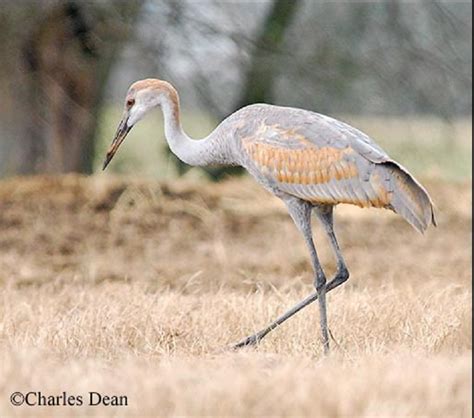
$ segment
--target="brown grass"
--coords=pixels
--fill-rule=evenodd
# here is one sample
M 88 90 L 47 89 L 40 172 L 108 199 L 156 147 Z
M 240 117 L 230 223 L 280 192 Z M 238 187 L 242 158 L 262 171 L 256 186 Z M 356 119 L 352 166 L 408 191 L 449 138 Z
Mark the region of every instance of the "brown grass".
M 388 212 L 345 207 L 337 208 L 337 230 L 352 276 L 348 283 L 328 296 L 330 326 L 335 339 L 330 358 L 322 358 L 316 306 L 308 308 L 268 336 L 258 348 L 235 353 L 225 347 L 256 330 L 313 290 L 305 246 L 280 203 L 246 179 L 215 185 L 181 182 L 161 184 L 101 177 L 89 178 L 72 177 L 16 179 L 0 183 L 0 276 L 2 303 L 0 307 L 0 416 L 127 416 L 132 415 L 191 416 L 469 416 L 471 411 L 471 213 L 470 184 L 426 183 L 438 207 L 439 228 L 428 231 L 424 237 L 415 233 L 401 219 Z M 86 395 L 90 391 L 128 396 L 128 407 L 12 407 L 8 400 L 13 391 L 39 391 L 48 395 Z M 332 272 L 335 267 L 320 228 L 314 228 L 325 268 Z

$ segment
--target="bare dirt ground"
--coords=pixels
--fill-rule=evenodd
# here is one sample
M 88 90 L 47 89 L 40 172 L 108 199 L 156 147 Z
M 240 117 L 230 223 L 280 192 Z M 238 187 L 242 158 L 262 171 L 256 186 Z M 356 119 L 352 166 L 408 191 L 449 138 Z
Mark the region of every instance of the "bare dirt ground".
M 320 343 L 317 307 L 309 307 L 268 336 L 258 348 L 234 352 L 225 348 L 262 326 L 312 291 L 310 268 L 304 244 L 281 203 L 247 179 L 229 181 L 219 184 L 176 182 L 166 184 L 100 176 L 90 178 L 71 176 L 59 178 L 12 179 L 0 183 L 0 397 L 0 416 L 177 416 L 181 415 L 244 416 L 471 416 L 471 183 L 425 182 L 438 207 L 439 226 L 420 236 L 393 213 L 347 206 L 336 209 L 336 227 L 351 275 L 349 282 L 328 296 L 330 328 L 334 336 L 332 356 L 323 359 Z M 12 406 L 9 399 L 13 391 L 84 396 L 83 406 Z M 128 406 L 87 406 L 89 391 L 128 396 Z M 315 235 L 319 251 L 329 274 L 335 267 L 326 239 L 315 223 Z

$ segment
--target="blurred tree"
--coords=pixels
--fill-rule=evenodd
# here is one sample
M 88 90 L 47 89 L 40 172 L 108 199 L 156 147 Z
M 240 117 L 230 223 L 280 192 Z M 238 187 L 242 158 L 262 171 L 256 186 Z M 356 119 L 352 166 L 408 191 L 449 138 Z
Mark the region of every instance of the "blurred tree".
M 257 36 L 250 60 L 250 64 L 244 79 L 242 94 L 237 104 L 236 109 L 254 103 L 272 103 L 274 100 L 274 84 L 276 76 L 278 73 L 278 57 L 284 54 L 282 47 L 285 34 L 295 15 L 301 2 L 300 0 L 275 0 L 271 5 L 267 16 L 262 24 L 260 33 Z
M 42 5 L 35 2 L 24 2 L 10 8 L 29 8 L 22 13 L 30 13 L 28 24 L 21 33 L 19 65 L 23 70 L 21 88 L 14 92 L 13 99 L 24 112 L 22 123 L 24 128 L 15 147 L 17 159 L 14 171 L 25 174 L 44 172 L 52 173 L 81 172 L 87 173 L 92 171 L 97 112 L 102 100 L 107 77 L 120 49 L 131 33 L 134 21 L 140 9 L 141 1 L 115 2 L 111 0 L 96 3 L 71 1 L 48 1 Z M 17 11 L 16 17 L 23 15 Z
M 106 0 L 95 2 L 64 0 L 24 0 L 19 2 L 3 1 L 0 10 L 0 53 L 4 59 L 0 68 L 0 175 L 10 172 L 37 172 L 81 166 L 85 171 L 90 170 L 90 151 L 93 143 L 96 109 L 101 102 L 108 71 L 112 66 L 116 68 L 114 85 L 109 85 L 108 97 L 115 97 L 114 106 L 123 98 L 123 86 L 134 79 L 152 75 L 171 80 L 182 94 L 183 108 L 195 115 L 203 113 L 218 121 L 245 104 L 261 101 L 310 109 L 329 114 L 362 114 L 391 115 L 428 114 L 447 119 L 470 114 L 472 106 L 472 37 L 472 3 L 435 0 L 428 2 L 400 2 L 393 0 L 374 2 L 319 2 L 312 0 L 263 0 L 252 2 L 149 0 L 134 1 Z M 133 32 L 133 43 L 115 66 L 117 53 Z M 209 170 L 211 176 L 218 178 L 229 171 Z M 176 163 L 182 173 L 188 168 Z M 139 13 L 141 19 L 133 25 Z
M 253 42 L 248 67 L 245 74 L 240 96 L 231 113 L 249 104 L 266 102 L 271 103 L 274 98 L 274 82 L 278 73 L 278 59 L 284 54 L 283 45 L 286 33 L 296 13 L 301 2 L 300 0 L 273 0 L 268 7 L 268 11 Z M 228 175 L 243 174 L 244 170 L 240 167 L 207 167 L 203 169 L 213 180 L 219 180 Z M 188 169 L 185 165 L 175 158 L 179 173 L 183 173 Z M 208 102 L 211 107 L 218 108 L 212 105 L 212 100 L 208 100 L 204 95 L 204 100 Z M 206 85 L 204 77 L 200 76 L 201 84 Z M 224 115 L 215 115 L 220 118 Z
M 472 88 L 471 69 L 472 65 L 471 36 L 472 31 L 471 4 L 464 2 L 448 2 L 435 0 L 430 2 L 400 2 L 396 0 L 389 0 L 372 3 L 314 2 L 307 0 L 303 12 L 298 14 L 296 23 L 288 34 L 288 53 L 283 59 L 278 82 L 277 101 L 284 99 L 286 104 L 306 107 L 329 113 L 374 114 L 428 114 L 449 118 L 457 115 L 471 113 L 472 95 L 464 93 Z M 310 40 L 302 43 L 301 39 Z
M 278 74 L 278 58 L 282 56 L 284 52 L 282 47 L 286 33 L 300 4 L 300 0 L 274 0 L 269 7 L 269 10 L 261 25 L 261 29 L 257 35 L 253 49 L 251 53 L 249 66 L 245 75 L 242 87 L 242 91 L 234 110 L 237 110 L 250 104 L 259 103 L 270 103 L 274 102 L 274 85 L 276 77 Z M 205 169 L 212 179 L 219 180 L 223 177 L 229 174 L 243 174 L 244 170 L 240 167 L 224 168 L 217 167 Z

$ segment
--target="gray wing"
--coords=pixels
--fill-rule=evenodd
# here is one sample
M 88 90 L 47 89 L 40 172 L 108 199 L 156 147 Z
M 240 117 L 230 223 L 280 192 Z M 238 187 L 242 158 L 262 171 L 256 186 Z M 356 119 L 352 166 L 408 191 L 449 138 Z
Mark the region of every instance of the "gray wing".
M 263 105 L 257 105 L 247 117 L 250 124 L 241 125 L 246 127 L 241 138 L 243 148 L 261 176 L 280 190 L 286 193 L 317 204 L 328 204 L 349 203 L 364 207 L 381 207 L 391 209 L 403 216 L 416 230 L 423 231 L 431 224 L 436 225 L 432 200 L 421 184 L 402 166 L 393 160 L 364 133 L 342 122 L 326 116 L 304 110 Z
M 300 109 L 263 105 L 255 105 L 246 108 L 241 116 L 251 123 L 246 123 L 240 134 L 243 147 L 262 175 L 284 192 L 315 203 L 335 204 L 340 203 L 350 203 L 363 206 L 388 207 L 391 189 L 390 179 L 380 172 L 374 172 L 375 165 L 384 162 L 391 161 L 387 154 L 364 133 L 338 120 L 319 114 Z
M 367 135 L 361 131 L 339 120 L 317 113 L 301 109 L 272 106 L 267 109 L 268 116 L 264 119 L 267 125 L 277 124 L 283 129 L 291 129 L 297 127 L 297 132 L 304 136 L 311 143 L 318 147 L 333 147 L 339 149 L 350 147 L 370 161 L 377 163 L 391 160 L 386 152 Z

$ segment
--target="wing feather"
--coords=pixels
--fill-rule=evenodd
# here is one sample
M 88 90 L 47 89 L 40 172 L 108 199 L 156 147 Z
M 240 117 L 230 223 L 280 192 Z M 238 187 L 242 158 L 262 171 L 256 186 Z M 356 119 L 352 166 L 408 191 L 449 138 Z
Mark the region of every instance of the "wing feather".
M 374 164 L 358 154 L 349 146 L 341 149 L 326 147 L 318 148 L 310 145 L 304 147 L 287 149 L 264 142 L 247 140 L 243 142 L 244 147 L 261 174 L 282 191 L 308 201 L 327 204 L 352 203 L 361 206 L 372 206 L 383 207 L 387 205 L 385 190 L 374 188 L 370 178 Z M 383 186 L 382 182 L 376 185 Z
M 248 158 L 242 163 L 258 177 L 264 177 L 267 183 L 286 193 L 317 204 L 328 204 L 349 203 L 364 207 L 382 207 L 391 209 L 399 213 L 418 230 L 423 231 L 430 222 L 435 224 L 432 201 L 427 192 L 406 169 L 394 161 L 367 135 L 347 124 L 324 115 L 300 109 L 263 105 L 251 105 L 233 115 L 239 127 L 235 134 L 241 141 L 242 147 Z

